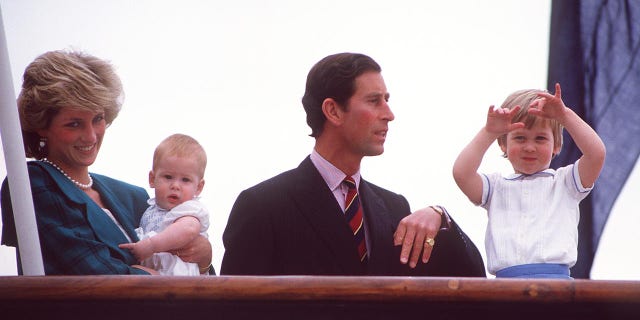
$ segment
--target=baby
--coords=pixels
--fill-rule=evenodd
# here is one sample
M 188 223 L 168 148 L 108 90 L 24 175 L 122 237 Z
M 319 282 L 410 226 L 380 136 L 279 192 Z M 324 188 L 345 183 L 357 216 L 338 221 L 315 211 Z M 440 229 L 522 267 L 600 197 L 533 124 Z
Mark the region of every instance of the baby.
M 142 216 L 139 227 L 136 231 L 141 240 L 135 243 L 120 244 L 120 248 L 130 249 L 143 266 L 152 268 L 162 275 L 199 275 L 209 272 L 209 267 L 199 268 L 197 264 L 185 262 L 178 255 L 178 251 L 175 256 L 171 251 L 182 247 L 200 235 L 207 236 L 206 232 L 209 226 L 208 212 L 198 199 L 205 182 L 203 178 L 207 160 L 205 151 L 197 141 L 189 136 L 181 134 L 174 134 L 162 141 L 157 147 L 154 153 L 152 169 L 149 173 L 149 179 L 150 187 L 155 189 L 155 198 L 149 199 L 149 207 Z

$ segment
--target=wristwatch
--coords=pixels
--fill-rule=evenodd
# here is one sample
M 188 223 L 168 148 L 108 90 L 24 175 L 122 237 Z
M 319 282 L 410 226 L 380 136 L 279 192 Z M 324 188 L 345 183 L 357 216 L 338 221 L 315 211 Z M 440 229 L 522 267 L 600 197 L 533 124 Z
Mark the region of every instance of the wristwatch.
M 433 209 L 435 211 L 442 217 L 444 217 L 444 213 L 445 213 L 443 208 L 440 206 L 429 206 L 429 208 Z
M 440 230 L 448 230 L 451 226 L 451 221 L 448 212 L 442 206 L 438 205 L 433 205 L 435 206 L 429 206 L 429 209 L 430 208 L 437 212 L 441 217 L 441 223 Z

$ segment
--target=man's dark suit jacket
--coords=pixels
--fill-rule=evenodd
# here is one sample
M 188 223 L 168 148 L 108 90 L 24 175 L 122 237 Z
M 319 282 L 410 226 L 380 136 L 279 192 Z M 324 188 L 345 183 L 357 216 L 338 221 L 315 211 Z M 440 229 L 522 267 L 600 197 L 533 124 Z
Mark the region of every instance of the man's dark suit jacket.
M 409 205 L 405 198 L 361 179 L 359 194 L 363 205 L 367 230 L 369 259 L 366 268 L 360 263 L 352 233 L 334 196 L 308 156 L 297 168 L 283 173 L 244 191 L 239 195 L 232 209 L 223 237 L 225 251 L 220 274 L 233 275 L 369 275 L 392 276 L 486 276 L 483 261 L 477 248 L 454 222 L 449 230 L 438 233 L 430 261 L 426 264 L 420 262 L 414 270 L 400 263 L 400 246 L 393 246 L 393 235 L 401 219 L 411 213 Z

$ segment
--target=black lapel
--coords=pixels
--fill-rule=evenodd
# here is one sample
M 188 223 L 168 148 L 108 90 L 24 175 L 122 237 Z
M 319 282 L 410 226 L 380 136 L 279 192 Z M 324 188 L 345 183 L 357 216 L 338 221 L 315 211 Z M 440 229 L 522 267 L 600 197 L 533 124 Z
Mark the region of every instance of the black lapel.
M 358 274 L 363 270 L 359 260 L 353 235 L 335 198 L 322 177 L 308 157 L 295 169 L 299 171 L 295 176 L 297 180 L 293 184 L 294 189 L 291 193 L 299 212 L 305 216 L 311 227 L 317 234 L 318 238 L 326 245 L 335 256 L 335 261 L 343 267 L 345 274 Z
M 400 250 L 392 250 L 393 246 L 393 235 L 397 226 L 398 222 L 394 220 L 389 208 L 385 205 L 382 195 L 377 194 L 364 179 L 361 179 L 359 190 L 364 209 L 365 221 L 367 225 L 370 248 L 369 249 L 369 262 L 368 266 L 370 274 L 391 274 L 394 263 L 400 259 L 399 254 Z

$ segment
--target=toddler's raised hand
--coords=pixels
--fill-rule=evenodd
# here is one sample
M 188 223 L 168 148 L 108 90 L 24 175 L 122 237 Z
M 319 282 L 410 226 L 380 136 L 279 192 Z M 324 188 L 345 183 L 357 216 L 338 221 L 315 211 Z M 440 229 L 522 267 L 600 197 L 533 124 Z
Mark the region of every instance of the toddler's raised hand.
M 520 106 L 516 106 L 511 110 L 504 108 L 495 108 L 493 105 L 489 107 L 487 118 L 487 122 L 485 126 L 486 131 L 491 134 L 496 136 L 500 136 L 514 130 L 524 127 L 524 123 L 520 122 L 515 123 L 511 123 L 514 116 L 518 113 L 521 108 Z
M 555 83 L 555 94 L 551 95 L 550 93 L 544 92 L 538 93 L 539 98 L 535 100 L 530 104 L 528 112 L 533 115 L 538 116 L 545 118 L 556 119 L 561 119 L 565 114 L 566 107 L 562 99 L 561 91 L 561 87 L 559 83 Z

